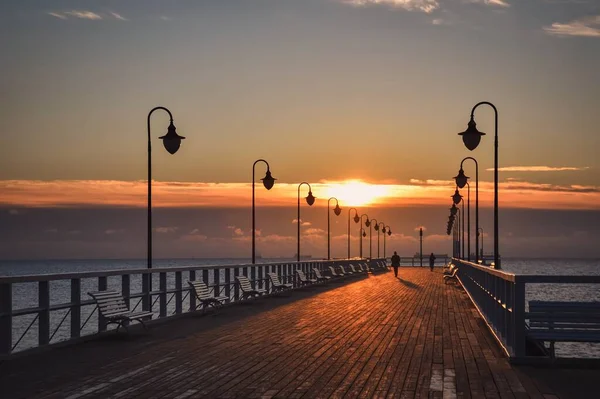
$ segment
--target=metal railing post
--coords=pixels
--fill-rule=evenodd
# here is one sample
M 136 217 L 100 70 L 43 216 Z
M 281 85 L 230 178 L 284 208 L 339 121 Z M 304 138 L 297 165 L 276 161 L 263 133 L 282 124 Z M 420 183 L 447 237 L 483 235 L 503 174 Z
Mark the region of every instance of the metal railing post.
M 7 355 L 11 353 L 12 347 L 12 283 L 0 284 L 0 354 Z
M 515 281 L 515 292 L 513 300 L 513 313 L 514 321 L 513 325 L 514 331 L 514 357 L 524 357 L 526 354 L 525 341 L 526 343 L 525 335 L 526 331 L 525 326 L 525 284 L 519 281 L 518 276 Z
M 38 326 L 38 342 L 40 346 L 46 345 L 49 343 L 50 331 L 50 312 L 49 308 L 50 304 L 49 281 L 39 281 L 38 286 L 38 306 L 40 309 L 39 313 Z
M 80 337 L 81 313 L 81 279 L 75 278 L 70 280 L 71 291 L 70 322 L 70 338 L 76 338 Z

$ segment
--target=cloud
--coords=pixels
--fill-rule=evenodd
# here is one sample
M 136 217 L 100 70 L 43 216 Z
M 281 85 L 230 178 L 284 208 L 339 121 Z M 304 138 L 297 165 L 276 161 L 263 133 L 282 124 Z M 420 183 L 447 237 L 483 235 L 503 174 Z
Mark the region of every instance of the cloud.
M 46 181 L 34 180 L 0 180 L 0 204 L 8 209 L 19 208 L 73 208 L 80 207 L 123 208 L 146 208 L 147 183 L 143 181 L 63 180 Z M 153 207 L 158 208 L 243 208 L 247 206 L 251 192 L 249 183 L 153 182 Z M 600 186 L 560 185 L 511 180 L 500 182 L 501 198 L 506 206 L 518 208 L 564 209 L 600 209 Z M 435 206 L 447 203 L 455 188 L 454 180 L 425 180 L 412 179 L 406 184 L 364 184 L 361 192 L 381 192 L 373 198 L 365 198 L 369 207 L 382 207 Z M 272 194 L 264 198 L 262 206 L 284 208 L 295 206 L 298 185 L 282 183 L 272 188 Z M 480 206 L 487 207 L 493 203 L 493 181 L 479 181 Z M 313 184 L 313 192 L 321 198 L 326 198 L 325 194 L 342 184 L 337 181 Z M 325 207 L 326 201 L 317 201 L 314 207 Z M 339 197 L 344 207 L 345 202 Z
M 416 232 L 419 232 L 421 228 L 424 232 L 428 230 L 427 229 L 425 226 L 418 226 L 414 228 L 415 233 Z
M 110 16 L 111 15 L 116 19 L 123 21 L 128 21 L 128 19 L 124 17 L 120 14 L 115 12 L 110 12 Z
M 125 230 L 123 229 L 108 229 L 104 231 L 104 234 L 109 235 L 116 235 L 125 233 Z
M 498 168 L 498 171 L 503 172 L 544 172 L 567 171 L 581 171 L 589 169 L 589 167 L 562 167 L 540 166 L 512 166 L 508 167 L 504 167 Z M 494 168 L 488 168 L 487 171 L 494 171 Z
M 555 36 L 564 36 L 562 37 L 571 36 L 596 37 L 600 37 L 600 15 L 582 18 L 565 23 L 554 23 L 550 26 L 543 27 L 543 29 L 547 34 Z
M 11 215 L 15 216 L 21 214 L 21 212 L 15 209 L 10 209 L 8 212 L 9 215 Z
M 310 226 L 313 224 L 310 222 L 303 222 L 302 221 L 301 226 Z
M 54 17 L 60 19 L 65 20 L 68 18 L 64 15 L 56 12 L 48 12 L 47 14 Z
M 240 237 L 245 235 L 242 229 L 238 227 L 231 225 L 230 225 L 226 227 L 230 230 L 232 230 L 234 235 Z M 257 229 L 255 234 L 260 235 L 260 233 Z
M 174 233 L 178 230 L 178 227 L 157 227 L 153 229 L 154 232 L 163 234 Z
M 354 6 L 360 7 L 382 5 L 402 9 L 408 11 L 415 11 L 427 13 L 430 13 L 439 8 L 439 4 L 437 0 L 340 0 L 342 3 Z
M 91 11 L 82 10 L 82 11 L 77 10 L 73 10 L 71 11 L 67 11 L 63 13 L 66 14 L 66 15 L 81 19 L 94 20 L 102 20 L 102 17 L 98 14 Z
M 479 4 L 483 4 L 491 6 L 503 7 L 506 8 L 510 7 L 510 4 L 505 0 L 466 0 L 467 2 L 472 3 Z
M 102 20 L 106 17 L 113 18 L 122 21 L 129 21 L 122 14 L 112 11 L 105 14 L 98 13 L 87 10 L 69 10 L 71 11 L 55 12 L 48 12 L 47 14 L 54 17 L 59 19 L 66 20 L 70 17 L 74 18 L 90 20 Z
M 305 230 L 305 234 L 308 235 L 324 235 L 325 233 L 325 231 L 321 229 L 315 228 L 310 228 Z

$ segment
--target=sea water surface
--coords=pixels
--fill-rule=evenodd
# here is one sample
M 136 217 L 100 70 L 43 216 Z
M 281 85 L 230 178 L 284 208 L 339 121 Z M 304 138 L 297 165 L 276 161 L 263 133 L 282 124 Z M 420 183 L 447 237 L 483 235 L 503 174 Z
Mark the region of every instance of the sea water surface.
M 146 268 L 146 259 L 137 260 L 51 260 L 19 261 L 0 261 L 0 276 L 88 272 L 95 271 Z M 600 259 L 516 259 L 504 258 L 502 264 L 503 270 L 511 273 L 533 275 L 600 275 Z M 600 284 L 526 284 L 526 301 L 535 300 L 570 301 L 600 301 Z M 34 315 L 27 315 L 13 318 L 13 345 L 17 344 L 15 352 L 37 345 L 37 322 Z M 153 261 L 153 268 L 159 268 L 216 265 L 238 265 L 251 263 L 249 259 L 221 258 L 219 259 L 157 259 Z M 557 356 L 591 358 L 600 358 L 600 344 L 586 343 L 556 343 Z M 37 306 L 37 284 L 32 283 L 13 284 L 13 309 L 19 309 Z M 51 312 L 50 329 L 51 334 L 56 332 L 52 342 L 68 339 L 70 330 L 67 310 Z M 51 304 L 66 303 L 70 302 L 70 281 L 50 282 L 50 296 Z M 97 332 L 97 315 L 93 312 L 94 306 L 82 307 L 81 324 L 89 317 L 89 319 L 81 331 L 82 335 Z M 81 300 L 89 299 L 87 292 L 96 290 L 97 278 L 81 280 Z M 133 274 L 131 278 L 131 293 L 141 292 L 141 275 Z M 121 289 L 121 276 L 108 277 L 108 288 Z M 260 259 L 258 263 L 281 263 L 294 262 L 295 259 L 279 259 Z M 174 276 L 170 273 L 167 283 L 168 288 L 174 288 Z M 174 300 L 168 304 L 168 313 L 174 312 Z M 132 308 L 139 304 L 139 300 L 132 299 L 130 304 Z M 158 275 L 153 278 L 153 287 L 158 287 Z M 189 306 L 189 299 L 185 298 L 183 304 L 184 309 Z M 30 324 L 31 329 L 21 338 L 23 334 Z M 213 276 L 210 272 L 208 282 L 212 282 Z M 158 304 L 152 309 L 157 312 Z M 66 320 L 58 327 L 66 315 Z M 185 284 L 186 274 L 183 278 Z

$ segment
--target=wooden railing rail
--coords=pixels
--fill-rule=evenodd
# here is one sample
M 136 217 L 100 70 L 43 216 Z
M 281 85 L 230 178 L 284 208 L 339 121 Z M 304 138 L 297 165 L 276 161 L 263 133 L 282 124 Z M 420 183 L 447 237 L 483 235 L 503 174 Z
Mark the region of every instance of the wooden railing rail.
M 62 341 L 72 340 L 106 330 L 106 321 L 96 312 L 94 301 L 88 297 L 87 292 L 101 290 L 112 289 L 120 291 L 131 309 L 138 308 L 155 313 L 155 318 L 165 318 L 196 310 L 196 299 L 185 280 L 201 279 L 217 295 L 229 296 L 232 302 L 240 300 L 239 289 L 235 281 L 235 276 L 244 275 L 249 277 L 252 285 L 270 290 L 267 272 L 276 272 L 284 283 L 292 283 L 295 289 L 299 286 L 296 276 L 296 270 L 302 270 L 308 276 L 312 275 L 314 266 L 327 274 L 329 265 L 345 265 L 366 260 L 353 259 L 349 260 L 316 260 L 297 262 L 179 267 L 147 269 L 127 269 L 84 272 L 0 277 L 0 356 L 7 356 L 14 352 Z M 37 340 L 23 339 L 30 338 L 37 323 Z M 150 278 L 155 289 L 149 292 Z
M 458 277 L 463 287 L 497 339 L 510 358 L 526 358 L 526 325 L 525 321 L 526 299 L 526 284 L 533 284 L 547 283 L 556 284 L 600 284 L 600 276 L 568 275 L 517 275 L 459 259 L 453 258 L 451 262 L 459 268 Z

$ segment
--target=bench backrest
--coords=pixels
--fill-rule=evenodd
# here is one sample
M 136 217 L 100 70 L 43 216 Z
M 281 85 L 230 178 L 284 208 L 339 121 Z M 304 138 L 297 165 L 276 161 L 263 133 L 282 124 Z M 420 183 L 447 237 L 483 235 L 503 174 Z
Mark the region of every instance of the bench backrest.
M 600 302 L 561 302 L 529 301 L 529 312 L 525 315 L 529 322 L 530 328 L 567 329 L 586 329 L 597 330 L 600 335 Z
M 359 272 L 355 269 L 354 265 L 350 264 L 349 266 L 350 270 L 354 273 L 355 273 Z
M 323 276 L 321 274 L 319 269 L 315 268 L 313 268 L 313 270 L 315 274 L 316 277 L 318 278 L 322 278 Z
M 302 270 L 296 270 L 298 277 L 301 282 L 306 282 L 308 281 L 305 274 Z
M 212 297 L 210 293 L 208 288 L 204 282 L 196 280 L 189 280 L 188 283 L 194 290 L 195 294 L 198 298 L 203 300 L 208 299 Z
M 100 291 L 96 292 L 89 292 L 88 294 L 93 298 L 97 305 L 100 313 L 103 317 L 108 317 L 129 312 L 128 308 L 121 293 L 117 291 Z
M 274 286 L 278 286 L 282 285 L 277 274 L 273 272 L 269 272 L 268 275 L 271 281 Z
M 329 268 L 331 272 L 332 276 L 336 276 L 339 274 L 334 270 L 336 269 L 332 266 L 329 266 Z
M 254 291 L 252 287 L 248 278 L 249 277 L 243 276 L 237 276 L 236 279 L 242 291 L 246 292 L 253 291 Z

